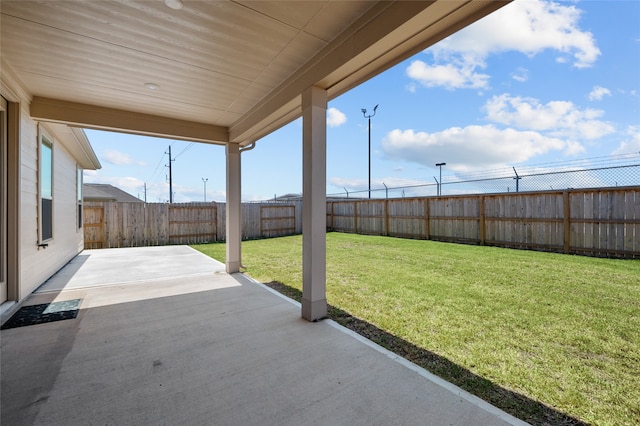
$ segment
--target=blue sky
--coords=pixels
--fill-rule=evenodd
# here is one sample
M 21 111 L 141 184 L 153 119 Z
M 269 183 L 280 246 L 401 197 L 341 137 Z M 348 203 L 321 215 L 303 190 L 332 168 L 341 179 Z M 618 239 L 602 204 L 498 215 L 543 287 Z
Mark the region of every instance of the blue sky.
M 640 1 L 562 1 L 516 0 L 488 17 L 390 69 L 329 103 L 327 118 L 327 194 L 366 190 L 368 186 L 368 124 L 360 109 L 379 106 L 371 122 L 372 189 L 430 182 L 440 173 L 435 163 L 447 162 L 442 171 L 444 182 L 460 179 L 468 173 L 526 167 L 532 170 L 545 164 L 640 152 Z M 88 136 L 103 168 L 97 171 L 85 171 L 85 182 L 110 183 L 142 199 L 146 182 L 148 202 L 168 201 L 168 146 L 172 145 L 174 202 L 203 201 L 205 177 L 208 201 L 225 201 L 225 156 L 224 147 L 86 130 Z M 302 191 L 302 123 L 299 119 L 257 142 L 255 149 L 242 154 L 242 200 L 260 200 Z

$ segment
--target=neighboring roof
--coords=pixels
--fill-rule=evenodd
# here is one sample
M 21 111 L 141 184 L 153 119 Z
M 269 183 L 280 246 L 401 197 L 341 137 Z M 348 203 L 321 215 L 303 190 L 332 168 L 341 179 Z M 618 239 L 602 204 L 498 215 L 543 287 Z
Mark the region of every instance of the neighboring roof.
M 298 194 L 290 193 L 284 195 L 278 196 L 273 200 L 275 201 L 295 201 L 302 200 L 302 194 Z
M 179 139 L 224 144 L 230 142 L 248 145 L 302 115 L 301 93 L 312 86 L 325 90 L 329 101 L 501 7 L 509 1 L 463 0 L 408 1 L 197 1 L 166 1 L 129 0 L 43 2 L 2 0 L 0 29 L 3 74 L 8 68 L 17 74 L 32 98 L 29 115 L 36 120 L 58 122 L 78 127 L 120 131 Z
M 83 201 L 106 201 L 129 202 L 137 202 L 142 203 L 145 202 L 135 197 L 120 189 L 109 184 L 103 184 L 85 183 L 83 186 Z

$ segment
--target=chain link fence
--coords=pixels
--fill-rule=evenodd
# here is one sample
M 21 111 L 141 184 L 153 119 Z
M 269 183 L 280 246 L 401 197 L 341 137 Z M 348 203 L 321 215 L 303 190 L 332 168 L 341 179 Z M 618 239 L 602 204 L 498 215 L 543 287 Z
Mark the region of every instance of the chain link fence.
M 436 175 L 432 180 L 426 179 L 402 182 L 395 185 L 379 182 L 372 183 L 371 198 L 392 198 L 438 196 L 438 189 L 442 195 L 453 195 L 554 190 L 627 186 L 640 186 L 640 153 L 603 157 L 565 162 L 550 163 L 533 166 L 526 166 L 501 169 L 443 175 L 441 183 Z M 369 190 L 352 190 L 345 188 L 344 192 L 327 194 L 327 198 L 368 198 Z

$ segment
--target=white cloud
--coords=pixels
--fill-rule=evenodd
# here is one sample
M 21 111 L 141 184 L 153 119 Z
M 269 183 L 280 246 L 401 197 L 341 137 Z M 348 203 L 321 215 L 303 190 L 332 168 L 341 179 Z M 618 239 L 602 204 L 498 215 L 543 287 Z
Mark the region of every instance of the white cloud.
M 363 190 L 368 189 L 368 179 L 341 178 L 343 177 L 330 177 L 329 177 L 326 182 L 338 188 L 342 189 L 346 188 L 350 189 L 354 191 L 359 190 Z
M 417 85 L 413 82 L 412 82 L 408 84 L 407 83 L 406 90 L 411 93 L 416 93 L 417 89 Z
M 636 154 L 640 153 L 640 126 L 630 126 L 627 131 L 628 139 L 624 140 L 612 153 L 613 155 L 626 154 Z
M 499 129 L 492 125 L 479 126 L 475 125 L 462 128 L 454 127 L 437 133 L 416 132 L 412 129 L 406 130 L 397 129 L 388 133 L 381 144 L 387 157 L 425 165 L 432 168 L 436 162 L 446 162 L 448 169 L 458 172 L 474 170 L 481 168 L 499 168 L 527 161 L 533 157 L 553 151 L 562 151 L 567 154 L 572 154 L 583 150 L 577 142 L 570 143 L 557 138 L 545 136 L 537 132 L 511 129 Z
M 615 128 L 611 124 L 597 119 L 605 113 L 601 110 L 591 109 L 581 109 L 570 101 L 552 101 L 542 105 L 539 100 L 533 98 L 513 97 L 508 94 L 503 94 L 498 96 L 494 96 L 486 102 L 485 107 L 487 114 L 486 118 L 492 122 L 523 129 L 548 132 L 551 136 L 587 139 L 596 139 L 614 132 Z
M 442 65 L 429 65 L 420 60 L 414 60 L 407 69 L 407 75 L 423 84 L 424 86 L 429 87 L 441 86 L 448 89 L 465 88 L 484 88 L 488 87 L 488 75 L 475 72 L 475 67 L 466 64 L 458 63 L 453 63 Z
M 526 68 L 520 67 L 510 75 L 515 80 L 519 82 L 526 82 L 528 79 L 528 71 Z
M 432 46 L 427 52 L 432 55 L 435 63 L 431 65 L 421 61 L 414 61 L 407 70 L 407 74 L 427 87 L 442 86 L 450 89 L 457 88 L 488 88 L 488 76 L 476 70 L 486 68 L 486 60 L 489 55 L 513 51 L 520 52 L 530 57 L 550 49 L 562 54 L 558 58 L 558 62 L 568 62 L 567 55 L 572 58 L 573 66 L 580 68 L 590 67 L 597 59 L 600 53 L 592 34 L 579 28 L 579 20 L 582 12 L 574 6 L 538 0 L 512 2 L 492 14 Z
M 347 119 L 346 115 L 337 109 L 332 107 L 327 110 L 327 125 L 330 127 L 337 127 L 345 123 Z
M 599 86 L 594 86 L 591 92 L 589 93 L 588 98 L 591 101 L 598 100 L 602 100 L 604 96 L 611 96 L 611 92 L 609 89 Z
M 130 155 L 114 150 L 107 150 L 103 152 L 102 159 L 108 163 L 115 165 L 134 165 L 143 166 L 146 164 L 143 162 L 134 160 Z

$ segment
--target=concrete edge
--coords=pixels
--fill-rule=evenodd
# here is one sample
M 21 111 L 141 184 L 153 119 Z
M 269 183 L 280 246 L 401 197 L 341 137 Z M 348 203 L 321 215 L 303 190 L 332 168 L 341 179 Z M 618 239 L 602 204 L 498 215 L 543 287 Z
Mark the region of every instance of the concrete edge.
M 221 262 L 214 258 L 209 256 L 194 248 L 189 245 L 179 245 L 183 247 L 188 247 L 190 250 L 199 254 L 210 260 L 212 260 L 216 263 L 220 265 L 224 270 L 225 266 L 225 263 Z
M 283 299 L 297 307 L 300 308 L 302 307 L 301 303 L 294 300 L 275 290 L 260 282 L 241 272 L 230 274 L 233 276 L 239 275 L 251 283 L 258 286 L 275 295 Z
M 323 320 L 334 328 L 338 329 L 397 362 L 407 368 L 417 373 L 426 379 L 443 388 L 451 392 L 474 405 L 494 415 L 504 421 L 515 426 L 529 426 L 529 423 L 523 421 L 507 413 L 484 400 L 435 375 L 427 370 L 396 354 L 377 344 L 355 332 L 341 325 L 330 319 Z
M 511 415 L 480 398 L 445 380 L 423 368 L 377 344 L 370 340 L 330 319 L 325 319 L 322 322 L 348 335 L 416 373 L 435 384 L 451 392 L 457 396 L 508 423 L 515 426 L 530 426 L 530 424 L 519 419 Z M 301 303 L 294 300 L 256 280 L 242 273 L 237 273 L 250 282 L 301 308 Z

